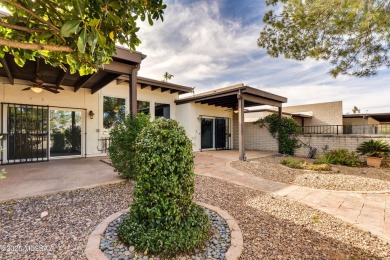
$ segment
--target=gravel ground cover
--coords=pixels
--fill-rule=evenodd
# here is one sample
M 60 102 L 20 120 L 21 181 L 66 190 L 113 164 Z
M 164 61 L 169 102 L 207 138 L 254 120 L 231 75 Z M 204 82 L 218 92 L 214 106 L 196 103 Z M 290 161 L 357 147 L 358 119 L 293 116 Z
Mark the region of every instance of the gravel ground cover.
M 236 161 L 231 163 L 232 167 L 239 170 L 265 179 L 314 188 L 321 189 L 337 190 L 356 191 L 369 191 L 390 190 L 390 168 L 384 168 L 378 169 L 367 167 L 349 167 L 336 165 L 332 167 L 334 171 L 324 172 L 315 172 L 289 168 L 280 164 L 284 157 L 278 156 L 271 156 L 269 157 L 259 158 L 253 161 L 245 162 Z M 311 162 L 311 160 L 306 160 Z
M 390 245 L 373 236 L 322 212 L 301 204 L 283 198 L 275 197 L 253 190 L 203 176 L 197 176 L 196 199 L 219 207 L 229 212 L 238 222 L 244 236 L 244 249 L 241 259 L 390 259 Z
M 240 259 L 390 259 L 390 250 L 389 246 L 377 238 L 355 228 L 337 219 L 306 206 L 277 197 L 273 198 L 266 194 L 211 178 L 201 176 L 197 176 L 196 183 L 196 200 L 217 206 L 229 212 L 238 222 L 244 237 L 244 251 Z M 88 237 L 93 230 L 103 219 L 116 212 L 127 207 L 130 200 L 133 187 L 133 183 L 122 183 L 90 189 L 83 189 L 41 197 L 37 197 L 10 201 L 0 204 L 0 259 L 84 259 L 84 251 Z M 48 216 L 39 218 L 42 211 L 48 211 Z M 15 250 L 30 245 L 29 251 Z
M 134 185 L 131 183 L 121 183 L 117 184 L 99 187 L 91 189 L 82 189 L 40 197 L 35 197 L 4 202 L 0 206 L 0 259 L 84 259 L 84 252 L 88 237 L 100 222 L 112 214 L 128 207 Z M 48 216 L 41 218 L 41 212 L 48 211 Z

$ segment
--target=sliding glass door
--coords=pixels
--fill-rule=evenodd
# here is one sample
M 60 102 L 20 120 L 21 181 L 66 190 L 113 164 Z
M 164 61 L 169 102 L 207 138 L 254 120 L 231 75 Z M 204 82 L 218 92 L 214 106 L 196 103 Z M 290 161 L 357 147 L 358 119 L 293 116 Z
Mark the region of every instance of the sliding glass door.
M 229 118 L 209 117 L 201 117 L 201 149 L 229 149 L 230 129 Z
M 59 110 L 50 110 L 50 157 L 69 156 L 81 155 L 81 136 L 82 118 L 82 114 L 80 111 L 66 110 Z

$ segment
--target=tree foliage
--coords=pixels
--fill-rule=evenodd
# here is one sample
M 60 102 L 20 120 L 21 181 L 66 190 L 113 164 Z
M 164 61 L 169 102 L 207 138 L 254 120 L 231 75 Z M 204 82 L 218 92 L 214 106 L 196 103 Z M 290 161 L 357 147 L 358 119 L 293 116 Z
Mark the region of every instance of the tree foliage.
M 134 179 L 136 176 L 137 170 L 136 172 L 135 153 L 135 142 L 137 137 L 141 130 L 149 124 L 150 120 L 150 116 L 140 113 L 133 119 L 130 114 L 126 116 L 124 120 L 114 126 L 114 127 L 110 132 L 111 143 L 108 149 L 108 154 L 111 160 L 113 166 L 118 174 L 122 177 L 128 179 Z
M 287 59 L 303 60 L 307 58 L 313 58 L 317 60 L 329 60 L 333 66 L 330 72 L 335 77 L 341 74 L 346 74 L 358 76 L 367 76 L 374 75 L 379 68 L 390 65 L 389 49 L 390 45 L 390 2 L 381 0 L 311 0 L 307 1 L 297 0 L 268 0 L 267 5 L 270 9 L 264 16 L 263 20 L 265 25 L 260 34 L 258 45 L 263 48 L 267 49 L 269 56 L 276 57 L 283 55 Z M 278 11 L 280 6 L 282 6 L 282 11 Z
M 162 118 L 156 120 L 142 130 L 136 141 L 137 183 L 134 193 L 135 200 L 131 208 L 129 217 L 125 219 L 118 233 L 121 238 L 129 244 L 134 246 L 139 250 L 155 253 L 175 254 L 181 252 L 192 250 L 200 246 L 207 238 L 209 227 L 209 220 L 204 210 L 193 202 L 195 175 L 191 140 L 187 137 L 184 129 L 174 120 Z
M 154 20 L 163 19 L 163 11 L 166 7 L 161 0 L 38 0 L 34 1 L 26 0 L 1 0 L 2 5 L 10 11 L 10 15 L 2 18 L 0 22 L 0 58 L 7 52 L 13 55 L 16 63 L 22 67 L 26 60 L 32 60 L 36 57 L 40 57 L 53 66 L 59 66 L 65 69 L 69 66 L 71 73 L 79 71 L 81 75 L 93 73 L 101 66 L 108 63 L 115 52 L 115 43 L 128 45 L 133 51 L 140 43 L 137 34 L 139 27 L 137 27 L 137 19 L 143 21 L 147 19 L 151 26 Z
M 299 140 L 296 136 L 300 133 L 299 130 L 299 126 L 294 119 L 287 117 L 283 117 L 280 121 L 278 114 L 272 114 L 253 122 L 261 127 L 266 127 L 269 131 L 273 137 L 278 139 L 280 153 L 285 154 L 294 155 L 295 149 L 300 147 Z

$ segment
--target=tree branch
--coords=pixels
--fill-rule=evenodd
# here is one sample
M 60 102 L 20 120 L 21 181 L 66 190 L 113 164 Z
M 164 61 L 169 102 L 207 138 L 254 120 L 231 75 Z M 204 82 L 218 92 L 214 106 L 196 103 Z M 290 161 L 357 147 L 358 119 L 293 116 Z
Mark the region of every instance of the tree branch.
M 42 29 L 37 29 L 29 28 L 22 26 L 11 24 L 4 22 L 0 21 L 0 26 L 1 26 L 12 29 L 26 32 L 31 33 L 36 33 L 34 32 L 41 33 L 49 32 L 49 31 Z
M 37 43 L 28 43 L 18 42 L 2 39 L 0 37 L 0 46 L 7 46 L 13 48 L 17 48 L 31 50 L 40 50 L 59 51 L 71 53 L 74 50 L 68 46 L 58 45 L 39 44 Z
M 45 24 L 49 27 L 54 31 L 58 33 L 60 32 L 60 29 L 55 26 L 51 23 L 45 20 L 30 10 L 19 4 L 14 2 L 11 0 L 3 0 L 1 1 L 9 4 L 19 9 L 20 9 L 34 17 L 39 21 Z

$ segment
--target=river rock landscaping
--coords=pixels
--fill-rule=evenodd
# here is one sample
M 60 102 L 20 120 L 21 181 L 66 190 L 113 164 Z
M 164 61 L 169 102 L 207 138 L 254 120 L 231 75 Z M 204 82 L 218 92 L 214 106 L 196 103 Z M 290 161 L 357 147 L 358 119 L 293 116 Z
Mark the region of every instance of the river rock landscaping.
M 281 165 L 281 161 L 286 158 L 282 156 L 272 156 L 260 158 L 246 162 L 235 161 L 230 164 L 235 169 L 266 179 L 291 184 L 313 188 L 334 190 L 357 191 L 373 191 L 390 190 L 390 168 L 386 167 L 379 169 L 368 167 L 351 167 L 336 165 L 332 165 L 332 171 L 324 171 L 320 172 L 308 171 L 298 169 L 294 169 Z M 305 160 L 312 162 L 312 160 Z
M 223 260 L 230 245 L 230 241 L 231 233 L 225 220 L 215 212 L 205 208 L 204 210 L 210 218 L 211 230 L 211 236 L 208 242 L 201 248 L 192 253 L 184 254 L 176 256 L 177 259 L 192 259 L 196 260 L 205 259 L 219 259 Z M 142 260 L 149 259 L 157 260 L 166 258 L 171 259 L 168 257 L 143 254 L 145 252 L 136 252 L 134 246 L 127 246 L 118 238 L 117 231 L 123 220 L 128 214 L 127 212 L 109 224 L 105 232 L 102 237 L 100 244 L 100 248 L 109 259 L 138 259 Z

